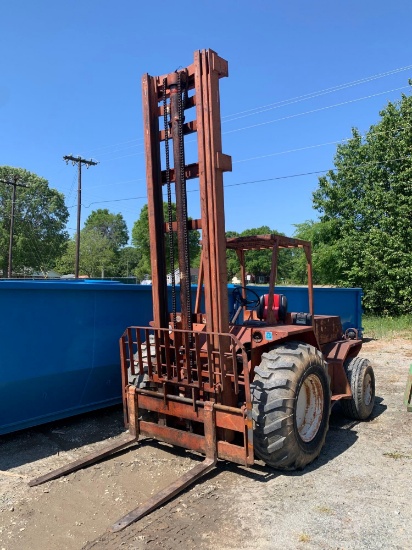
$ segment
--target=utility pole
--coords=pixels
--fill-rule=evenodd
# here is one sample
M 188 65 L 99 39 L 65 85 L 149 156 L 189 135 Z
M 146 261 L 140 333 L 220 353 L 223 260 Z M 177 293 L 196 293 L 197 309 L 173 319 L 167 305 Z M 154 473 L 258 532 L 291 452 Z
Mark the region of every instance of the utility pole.
M 91 166 L 97 165 L 99 163 L 96 161 L 83 159 L 83 158 L 79 156 L 75 157 L 72 155 L 66 155 L 62 157 L 66 162 L 67 165 L 70 160 L 73 165 L 77 164 L 78 168 L 78 181 L 77 204 L 77 224 L 76 245 L 75 268 L 75 278 L 77 279 L 79 276 L 79 269 L 80 247 L 80 229 L 81 207 L 81 170 L 82 164 L 85 164 L 87 169 Z
M 16 187 L 28 187 L 27 185 L 18 182 L 20 178 L 16 175 L 6 180 L 4 179 L 0 180 L 2 183 L 13 186 L 12 202 L 11 207 L 10 229 L 9 242 L 8 267 L 8 278 L 12 278 L 12 256 L 13 242 L 14 220 L 15 213 L 16 191 Z

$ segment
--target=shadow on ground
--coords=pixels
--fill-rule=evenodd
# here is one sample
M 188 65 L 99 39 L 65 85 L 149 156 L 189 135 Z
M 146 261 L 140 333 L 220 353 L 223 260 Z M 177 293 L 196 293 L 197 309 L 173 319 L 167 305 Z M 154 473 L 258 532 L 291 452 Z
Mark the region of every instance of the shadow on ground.
M 124 432 L 123 411 L 121 405 L 61 420 L 9 434 L 0 437 L 0 470 L 6 471 L 59 453 L 95 443 L 118 435 Z
M 95 443 L 124 433 L 123 412 L 121 405 L 85 414 L 43 425 L 0 437 L 0 470 L 6 471 L 56 454 Z M 357 438 L 356 428 L 358 421 L 348 419 L 341 414 L 339 403 L 337 403 L 332 410 L 329 429 L 325 446 L 318 460 L 304 470 L 307 471 L 316 469 L 344 452 L 356 442 Z M 266 482 L 279 475 L 279 471 L 269 468 L 262 462 L 257 461 L 252 468 L 241 467 L 225 462 L 219 463 L 219 467 L 237 471 L 243 475 L 260 482 Z M 203 460 L 200 456 L 178 447 L 174 447 L 151 439 L 146 439 L 115 454 L 119 454 L 143 445 L 149 445 L 163 449 L 168 448 L 171 452 L 180 456 L 190 456 L 195 460 Z M 383 403 L 383 399 L 377 396 L 375 406 L 369 422 L 384 413 L 387 407 Z M 305 472 L 291 472 L 287 475 L 303 475 Z M 217 474 L 211 472 L 210 477 Z M 109 460 L 110 456 L 103 460 Z

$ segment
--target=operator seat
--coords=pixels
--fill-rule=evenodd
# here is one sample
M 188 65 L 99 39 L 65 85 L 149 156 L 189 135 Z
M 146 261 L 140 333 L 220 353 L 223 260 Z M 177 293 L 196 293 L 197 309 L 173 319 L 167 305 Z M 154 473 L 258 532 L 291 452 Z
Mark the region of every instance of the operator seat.
M 273 308 L 272 308 L 275 313 L 275 318 L 277 322 L 286 320 L 287 306 L 287 299 L 285 295 L 281 294 L 274 294 L 273 297 Z M 259 305 L 256 310 L 258 318 L 262 321 L 266 321 L 267 317 L 268 309 L 268 304 L 269 294 L 263 294 L 260 299 Z

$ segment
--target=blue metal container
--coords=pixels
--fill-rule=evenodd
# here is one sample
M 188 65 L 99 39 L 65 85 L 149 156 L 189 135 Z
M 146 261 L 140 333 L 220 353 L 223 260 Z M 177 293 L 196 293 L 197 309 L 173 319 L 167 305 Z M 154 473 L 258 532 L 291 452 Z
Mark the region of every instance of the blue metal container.
M 118 403 L 121 399 L 120 365 L 118 340 L 126 327 L 139 321 L 146 324 L 151 318 L 151 292 L 139 285 L 125 285 L 117 283 L 74 281 L 0 281 L 0 415 L 0 433 L 6 433 Z
M 147 326 L 152 317 L 152 286 L 124 284 L 113 282 L 79 281 L 11 281 L 1 280 L 0 288 L 0 435 L 121 402 L 120 360 L 118 340 L 127 326 L 134 325 Z M 344 329 L 350 327 L 361 329 L 361 289 L 315 288 L 315 313 L 341 315 Z M 277 292 L 287 294 L 290 311 L 307 311 L 307 289 L 298 287 L 277 287 Z M 267 287 L 251 287 L 259 294 L 267 292 Z M 228 285 L 229 303 L 233 307 L 231 296 L 234 285 Z

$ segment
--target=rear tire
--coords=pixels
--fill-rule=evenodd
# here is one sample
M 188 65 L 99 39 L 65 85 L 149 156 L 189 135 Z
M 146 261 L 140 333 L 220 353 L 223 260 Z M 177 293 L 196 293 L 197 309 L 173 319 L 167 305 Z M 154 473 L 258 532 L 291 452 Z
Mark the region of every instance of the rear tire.
M 330 385 L 326 364 L 321 353 L 314 347 L 304 343 L 294 342 L 287 342 L 262 355 L 261 364 L 255 368 L 254 380 L 251 386 L 254 427 L 254 446 L 256 455 L 267 464 L 277 469 L 290 470 L 303 468 L 318 456 L 324 444 L 329 425 L 330 405 L 331 400 Z
M 357 420 L 365 420 L 370 417 L 374 407 L 375 397 L 375 379 L 373 369 L 368 359 L 359 357 L 355 357 L 346 361 L 344 366 L 351 389 L 352 395 L 352 399 L 341 399 L 342 412 L 349 418 Z

